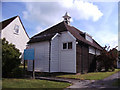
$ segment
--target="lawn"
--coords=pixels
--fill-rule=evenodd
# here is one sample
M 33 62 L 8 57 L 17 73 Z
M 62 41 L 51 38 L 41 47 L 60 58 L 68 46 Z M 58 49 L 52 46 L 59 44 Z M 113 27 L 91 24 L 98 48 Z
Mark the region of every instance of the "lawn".
M 4 78 L 2 82 L 2 87 L 5 88 L 65 88 L 71 85 L 70 83 L 58 82 L 44 80 L 34 79 L 6 79 Z
M 120 69 L 115 69 L 115 71 L 111 72 L 96 72 L 84 74 L 78 75 L 69 74 L 67 75 L 59 75 L 55 77 L 69 78 L 75 79 L 88 80 L 100 80 L 105 78 L 119 71 L 120 71 Z

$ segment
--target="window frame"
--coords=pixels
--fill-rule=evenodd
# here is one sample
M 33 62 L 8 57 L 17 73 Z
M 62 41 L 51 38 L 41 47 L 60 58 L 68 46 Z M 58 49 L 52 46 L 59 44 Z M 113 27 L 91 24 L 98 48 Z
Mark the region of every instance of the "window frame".
M 68 48 L 69 49 L 72 49 L 72 43 L 73 42 L 68 42 Z M 71 43 L 71 46 L 69 46 L 70 45 Z M 71 47 L 71 48 L 70 48 L 70 47 Z
M 64 42 L 62 45 L 62 49 L 65 50 L 67 49 L 67 43 Z M 66 44 L 66 48 L 64 48 L 64 44 Z
M 19 25 L 15 24 L 14 28 L 14 32 L 15 34 L 19 34 Z
M 62 50 L 72 50 L 73 48 L 73 42 L 72 41 L 70 42 L 63 42 L 62 44 Z M 71 48 L 69 48 L 69 43 L 71 43 Z M 66 44 L 66 48 L 65 49 L 63 45 Z

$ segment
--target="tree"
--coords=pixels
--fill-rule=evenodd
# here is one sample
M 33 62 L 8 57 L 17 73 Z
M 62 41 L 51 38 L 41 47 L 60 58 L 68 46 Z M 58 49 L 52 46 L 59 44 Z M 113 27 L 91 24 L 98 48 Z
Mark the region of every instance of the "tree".
M 11 75 L 11 74 L 15 68 L 19 67 L 21 59 L 20 58 L 21 53 L 19 51 L 16 47 L 15 49 L 15 45 L 7 43 L 9 42 L 5 40 L 7 39 L 3 38 L 5 39 L 2 39 L 2 76 L 5 77 L 10 77 Z
M 116 68 L 117 64 L 116 64 L 118 56 L 118 50 L 115 48 L 112 49 L 108 51 L 108 49 L 106 50 L 107 47 L 106 47 L 102 50 L 101 55 L 97 56 L 98 68 L 97 67 L 98 71 L 101 71 L 102 68 L 105 68 L 105 71 L 109 71 L 107 70 L 112 69 L 112 71 Z

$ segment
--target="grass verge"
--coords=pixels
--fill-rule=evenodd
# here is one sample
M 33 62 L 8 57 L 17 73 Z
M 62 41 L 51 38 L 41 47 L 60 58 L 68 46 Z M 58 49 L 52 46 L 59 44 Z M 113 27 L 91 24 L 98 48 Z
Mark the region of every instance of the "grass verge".
M 65 88 L 71 85 L 70 83 L 58 82 L 44 80 L 32 79 L 5 79 L 5 77 L 2 81 L 2 87 L 5 88 Z
M 105 78 L 113 74 L 118 72 L 119 70 L 120 72 L 120 69 L 115 69 L 115 71 L 111 72 L 96 72 L 84 74 L 78 75 L 69 74 L 67 75 L 59 75 L 55 77 L 68 78 L 76 79 L 87 80 L 100 80 Z

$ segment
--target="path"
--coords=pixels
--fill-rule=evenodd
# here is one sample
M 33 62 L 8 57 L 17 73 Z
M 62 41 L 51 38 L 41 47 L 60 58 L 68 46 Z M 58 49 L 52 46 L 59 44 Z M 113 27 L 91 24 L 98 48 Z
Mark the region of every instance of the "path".
M 114 81 L 115 82 L 119 77 L 120 79 L 120 72 L 119 72 L 117 73 L 116 73 L 102 80 L 95 80 L 97 81 L 93 80 L 86 80 L 74 83 L 73 85 L 68 87 L 69 88 L 119 88 L 112 85 Z
M 68 82 L 74 84 L 66 88 L 117 88 L 119 87 L 115 87 L 112 85 L 114 81 L 116 81 L 119 77 L 120 79 L 120 72 L 119 72 L 117 73 L 116 73 L 102 80 L 82 80 L 68 79 L 53 77 L 36 77 L 36 79 L 50 80 L 53 81 Z

